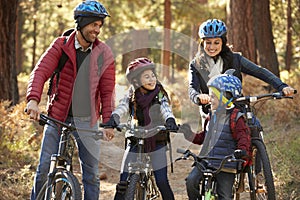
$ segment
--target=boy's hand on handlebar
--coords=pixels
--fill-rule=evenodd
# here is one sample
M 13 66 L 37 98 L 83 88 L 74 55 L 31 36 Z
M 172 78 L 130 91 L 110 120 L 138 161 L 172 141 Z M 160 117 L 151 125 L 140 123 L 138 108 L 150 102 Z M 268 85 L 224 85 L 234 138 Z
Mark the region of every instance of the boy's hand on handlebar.
M 205 105 L 205 104 L 209 104 L 210 102 L 210 96 L 207 94 L 200 94 L 197 96 L 199 100 L 199 103 Z
M 30 114 L 30 119 L 33 119 L 37 121 L 40 119 L 40 113 L 38 105 L 38 102 L 35 100 L 30 100 L 27 104 L 26 109 L 25 107 L 25 111 L 29 116 Z
M 283 87 L 282 92 L 283 92 L 285 96 L 291 96 L 296 93 L 294 92 L 297 91 L 293 88 L 289 86 L 284 88 Z

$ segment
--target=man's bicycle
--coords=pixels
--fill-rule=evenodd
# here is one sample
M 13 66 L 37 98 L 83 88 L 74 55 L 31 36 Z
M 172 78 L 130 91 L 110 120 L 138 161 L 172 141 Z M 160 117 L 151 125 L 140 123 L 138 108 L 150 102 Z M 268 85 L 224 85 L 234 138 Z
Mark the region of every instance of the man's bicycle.
M 72 200 L 81 200 L 82 196 L 80 184 L 77 178 L 72 171 L 72 159 L 74 151 L 75 145 L 75 139 L 71 133 L 76 130 L 94 133 L 93 137 L 96 141 L 103 138 L 103 132 L 99 130 L 94 130 L 78 128 L 69 124 L 65 123 L 43 114 L 40 114 L 40 118 L 39 123 L 42 125 L 48 124 L 47 125 L 55 127 L 61 133 L 60 137 L 59 148 L 57 154 L 52 154 L 51 159 L 50 166 L 48 175 L 47 180 L 42 187 L 42 188 L 37 196 L 36 200 Z M 53 125 L 54 122 L 57 126 L 57 127 Z M 60 127 L 61 131 L 57 128 Z
M 198 156 L 189 150 L 182 149 L 178 148 L 177 153 L 183 154 L 183 155 L 175 160 L 175 162 L 181 160 L 188 160 L 191 156 L 193 160 L 195 167 L 197 167 L 203 174 L 203 179 L 200 184 L 200 194 L 203 200 L 214 200 L 218 199 L 217 196 L 217 187 L 216 176 L 222 169 L 225 163 L 230 162 L 244 162 L 244 160 L 242 159 L 236 159 L 234 155 L 234 154 L 229 155 L 224 157 L 225 158 L 216 157 L 202 156 Z M 204 164 L 206 163 L 213 160 L 220 160 L 221 162 L 219 167 L 217 168 L 212 167 L 208 167 Z
M 153 128 L 149 129 L 137 128 L 133 128 L 126 124 L 120 124 L 117 129 L 120 131 L 122 130 L 126 131 L 126 138 L 133 142 L 137 144 L 136 160 L 128 162 L 128 170 L 129 174 L 127 180 L 127 184 L 128 186 L 125 195 L 125 200 L 151 200 L 160 198 L 160 193 L 154 179 L 153 171 L 151 165 L 151 160 L 149 154 L 145 153 L 144 149 L 145 139 L 147 135 L 152 135 L 159 132 L 159 131 L 166 130 L 165 126 L 157 126 Z
M 274 100 L 286 98 L 294 98 L 289 96 L 284 96 L 283 92 L 276 92 L 274 93 L 264 94 L 256 96 L 249 96 L 241 97 L 235 100 L 235 104 L 239 106 L 245 110 L 246 115 L 247 123 L 251 130 L 252 157 L 252 165 L 247 167 L 244 171 L 246 173 L 241 173 L 237 175 L 236 184 L 236 194 L 235 199 L 238 200 L 240 199 L 240 193 L 245 191 L 250 193 L 251 200 L 259 199 L 264 200 L 275 200 L 275 188 L 273 179 L 273 175 L 267 151 L 263 139 L 263 130 L 261 126 L 256 123 L 254 114 L 255 108 L 255 103 L 261 100 L 267 100 L 274 99 Z M 245 188 L 245 184 L 247 184 L 248 188 Z M 295 95 L 297 92 L 295 89 Z M 249 179 L 246 181 L 243 179 Z

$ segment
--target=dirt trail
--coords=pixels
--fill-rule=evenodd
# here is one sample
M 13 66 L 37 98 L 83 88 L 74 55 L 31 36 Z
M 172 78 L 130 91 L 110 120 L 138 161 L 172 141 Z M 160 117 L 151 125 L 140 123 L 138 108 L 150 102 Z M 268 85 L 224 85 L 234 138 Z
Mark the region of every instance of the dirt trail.
M 101 193 L 100 200 L 112 200 L 114 196 L 116 184 L 119 180 L 119 170 L 121 163 L 124 150 L 124 138 L 119 134 L 117 134 L 112 142 L 103 142 L 102 147 L 100 169 L 101 173 L 105 173 L 107 176 L 107 180 L 101 180 L 100 189 Z M 186 192 L 185 183 L 185 179 L 191 169 L 192 161 L 179 161 L 174 163 L 173 164 L 174 173 L 171 173 L 170 166 L 168 170 L 169 174 L 168 175 L 171 186 L 175 196 L 175 200 L 188 200 Z M 172 134 L 171 139 L 172 143 L 172 153 L 173 161 L 181 155 L 175 152 L 177 148 L 188 148 L 197 154 L 199 151 L 199 145 L 194 145 L 184 139 L 183 135 L 179 134 Z M 245 197 L 241 199 L 246 199 Z

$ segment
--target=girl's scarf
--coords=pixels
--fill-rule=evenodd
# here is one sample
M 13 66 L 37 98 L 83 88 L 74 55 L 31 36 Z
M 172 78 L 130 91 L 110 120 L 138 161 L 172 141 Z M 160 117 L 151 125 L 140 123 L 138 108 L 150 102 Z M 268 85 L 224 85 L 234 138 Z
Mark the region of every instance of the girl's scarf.
M 151 117 L 149 112 L 151 105 L 151 103 L 153 100 L 158 94 L 160 90 L 160 88 L 157 84 L 155 88 L 155 89 L 145 94 L 140 90 L 139 89 L 136 93 L 136 99 L 137 105 L 141 108 L 143 112 L 144 122 L 144 126 L 147 127 L 152 127 L 150 126 L 149 126 L 151 122 Z M 155 135 L 153 136 L 147 137 L 145 140 L 145 152 L 150 152 L 155 150 L 156 144 Z

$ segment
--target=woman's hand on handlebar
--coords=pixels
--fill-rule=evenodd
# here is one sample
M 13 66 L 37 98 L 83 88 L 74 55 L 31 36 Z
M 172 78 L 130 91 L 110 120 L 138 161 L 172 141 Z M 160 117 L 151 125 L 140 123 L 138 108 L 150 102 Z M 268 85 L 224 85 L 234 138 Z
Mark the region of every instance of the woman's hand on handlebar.
M 38 102 L 35 100 L 30 100 L 27 104 L 26 109 L 25 107 L 25 111 L 29 116 L 30 114 L 30 119 L 33 119 L 37 121 L 40 119 L 40 113 L 38 105 Z
M 297 91 L 293 88 L 289 86 L 285 87 L 282 89 L 282 93 L 283 92 L 285 96 L 291 96 L 296 93 L 294 92 Z
M 201 94 L 197 95 L 197 96 L 199 100 L 199 103 L 205 105 L 205 104 L 209 104 L 210 102 L 210 96 L 207 94 Z

